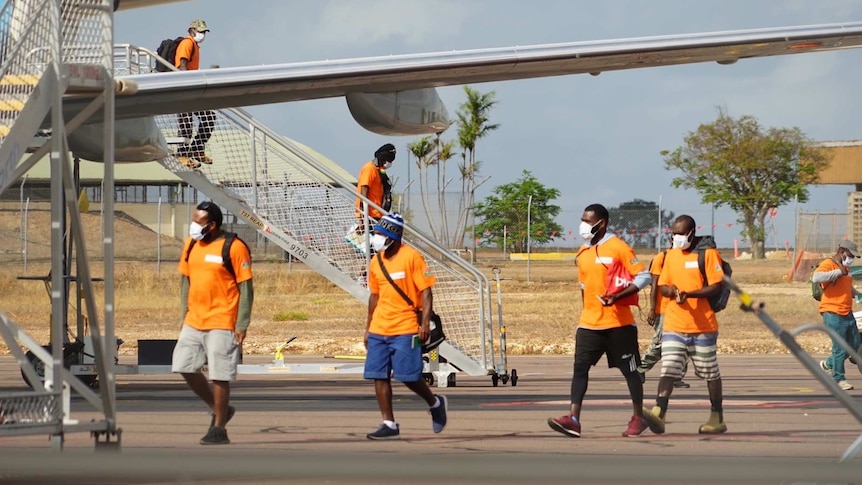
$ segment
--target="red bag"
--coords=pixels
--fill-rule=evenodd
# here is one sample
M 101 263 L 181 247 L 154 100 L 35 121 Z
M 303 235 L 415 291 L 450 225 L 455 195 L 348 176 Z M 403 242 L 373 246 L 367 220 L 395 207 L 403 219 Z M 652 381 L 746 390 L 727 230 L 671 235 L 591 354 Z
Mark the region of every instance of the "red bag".
M 620 260 L 614 260 L 608 270 L 606 278 L 606 294 L 611 295 L 619 293 L 633 283 L 633 277 Z M 632 294 L 616 301 L 615 304 L 634 306 L 638 306 L 638 292 Z

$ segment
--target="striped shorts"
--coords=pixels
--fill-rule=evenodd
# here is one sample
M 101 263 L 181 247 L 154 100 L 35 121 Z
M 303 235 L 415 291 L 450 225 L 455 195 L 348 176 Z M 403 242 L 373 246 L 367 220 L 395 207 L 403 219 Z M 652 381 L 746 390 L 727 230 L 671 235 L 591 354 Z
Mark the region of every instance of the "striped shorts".
M 685 363 L 689 358 L 692 362 L 696 376 L 711 382 L 720 379 L 720 372 L 717 360 L 717 342 L 718 332 L 702 333 L 680 333 L 664 331 L 662 339 L 661 377 L 672 377 L 680 380 L 684 375 Z

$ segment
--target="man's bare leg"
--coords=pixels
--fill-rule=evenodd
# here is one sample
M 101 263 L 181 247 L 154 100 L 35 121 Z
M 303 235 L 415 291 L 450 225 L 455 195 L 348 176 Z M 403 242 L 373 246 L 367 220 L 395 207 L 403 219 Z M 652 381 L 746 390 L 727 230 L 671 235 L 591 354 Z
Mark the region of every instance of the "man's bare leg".
M 384 420 L 395 422 L 394 417 L 392 403 L 392 392 L 391 381 L 388 379 L 375 379 L 375 392 L 381 414 Z
M 212 381 L 212 387 L 214 402 L 212 409 L 215 416 L 215 426 L 224 428 L 227 422 L 229 398 L 230 396 L 230 385 L 229 381 Z

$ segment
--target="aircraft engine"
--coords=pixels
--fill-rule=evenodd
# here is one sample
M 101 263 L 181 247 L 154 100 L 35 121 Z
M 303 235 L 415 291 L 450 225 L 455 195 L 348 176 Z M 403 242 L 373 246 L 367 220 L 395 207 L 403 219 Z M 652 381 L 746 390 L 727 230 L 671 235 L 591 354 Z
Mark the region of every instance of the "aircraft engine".
M 136 8 L 149 7 L 157 5 L 185 1 L 187 0 L 113 0 L 113 5 L 114 11 L 134 9 Z
M 115 159 L 116 163 L 139 162 L 147 162 L 163 158 L 169 155 L 169 150 L 166 141 L 159 130 L 153 117 L 119 120 L 115 121 Z M 70 151 L 82 159 L 97 162 L 104 162 L 103 149 L 103 132 L 104 126 L 101 122 L 83 125 L 70 134 L 68 139 Z
M 411 90 L 388 93 L 348 93 L 345 97 L 352 116 L 359 125 L 372 132 L 383 135 L 418 135 L 439 133 L 445 131 L 450 125 L 447 109 L 434 88 Z

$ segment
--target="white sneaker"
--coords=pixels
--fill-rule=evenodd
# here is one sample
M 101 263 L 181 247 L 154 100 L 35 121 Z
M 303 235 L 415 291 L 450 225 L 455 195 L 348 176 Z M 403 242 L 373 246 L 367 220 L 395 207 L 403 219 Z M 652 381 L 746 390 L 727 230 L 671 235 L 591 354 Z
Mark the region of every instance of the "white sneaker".
M 826 361 L 824 360 L 823 360 L 819 362 L 820 367 L 822 370 L 830 375 L 834 374 L 833 373 L 832 369 L 828 366 Z
M 842 380 L 837 383 L 839 387 L 843 390 L 847 391 L 855 389 L 854 388 L 854 386 L 847 381 L 846 380 Z

